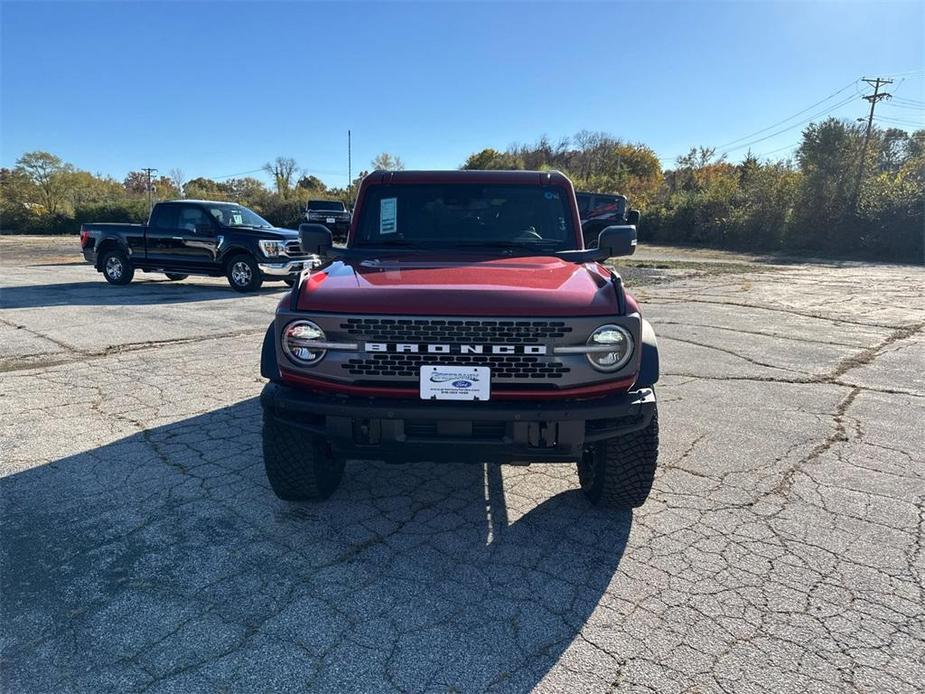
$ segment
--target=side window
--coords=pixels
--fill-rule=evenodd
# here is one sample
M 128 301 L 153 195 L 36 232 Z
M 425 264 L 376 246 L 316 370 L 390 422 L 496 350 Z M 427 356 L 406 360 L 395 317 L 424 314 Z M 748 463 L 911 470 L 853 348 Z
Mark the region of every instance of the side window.
M 156 206 L 151 222 L 151 227 L 166 229 L 173 229 L 177 228 L 177 217 L 178 207 L 175 205 L 162 205 Z
M 578 205 L 580 217 L 584 218 L 588 214 L 590 206 L 591 196 L 581 195 L 576 196 Z
M 207 225 L 212 229 L 212 221 L 207 213 L 199 207 L 190 205 L 180 206 L 179 221 L 178 227 L 187 231 L 195 232 L 198 225 Z

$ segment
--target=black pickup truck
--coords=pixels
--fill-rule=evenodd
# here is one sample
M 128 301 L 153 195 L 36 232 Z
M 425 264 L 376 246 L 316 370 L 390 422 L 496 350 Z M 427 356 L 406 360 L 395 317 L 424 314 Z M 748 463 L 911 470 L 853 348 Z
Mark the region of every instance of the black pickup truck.
M 255 291 L 266 280 L 280 280 L 292 285 L 303 269 L 317 264 L 318 257 L 303 252 L 297 231 L 274 227 L 250 209 L 235 203 L 198 200 L 177 200 L 156 203 L 147 224 L 90 223 L 81 225 L 80 240 L 84 257 L 112 284 L 122 285 L 130 283 L 136 270 L 164 273 L 170 280 L 181 280 L 190 275 L 226 276 L 232 288 L 241 292 Z

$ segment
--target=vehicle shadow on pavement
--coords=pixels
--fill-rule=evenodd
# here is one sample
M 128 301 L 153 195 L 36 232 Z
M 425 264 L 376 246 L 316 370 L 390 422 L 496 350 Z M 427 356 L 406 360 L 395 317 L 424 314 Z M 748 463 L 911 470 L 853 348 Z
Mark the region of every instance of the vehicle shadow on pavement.
M 0 308 L 10 309 L 67 306 L 147 305 L 194 302 L 239 298 L 245 296 L 278 294 L 289 289 L 281 282 L 266 283 L 260 290 L 246 294 L 236 292 L 226 285 L 198 285 L 189 280 L 179 282 L 143 280 L 128 285 L 120 286 L 108 285 L 105 281 L 71 282 L 67 283 L 4 287 L 0 288 Z
M 259 402 L 252 400 L 140 433 L 0 479 L 2 498 L 3 691 L 358 691 L 528 691 L 538 683 L 574 641 L 581 654 L 570 666 L 593 678 L 616 666 L 604 652 L 576 638 L 614 577 L 628 539 L 633 516 L 593 509 L 574 488 L 567 466 L 539 466 L 502 473 L 497 466 L 350 462 L 342 488 L 327 503 L 290 505 L 274 499 L 262 469 Z M 544 475 L 544 499 L 522 497 L 517 480 L 524 475 Z

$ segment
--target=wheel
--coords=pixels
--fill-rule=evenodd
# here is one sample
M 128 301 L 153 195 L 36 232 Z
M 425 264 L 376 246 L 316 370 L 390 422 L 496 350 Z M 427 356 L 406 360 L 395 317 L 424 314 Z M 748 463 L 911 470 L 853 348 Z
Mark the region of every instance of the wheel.
M 282 280 L 287 286 L 292 287 L 296 282 L 296 280 L 291 278 L 286 278 Z
M 267 477 L 276 496 L 286 501 L 316 501 L 328 498 L 339 487 L 344 471 L 344 460 L 334 456 L 328 443 L 323 439 L 286 424 L 267 412 L 263 414 L 263 446 L 264 460 Z
M 231 287 L 237 291 L 242 292 L 250 292 L 258 290 L 263 282 L 263 276 L 254 258 L 249 255 L 241 254 L 232 258 L 227 265 L 227 278 Z
M 164 273 L 168 280 L 173 281 L 180 281 L 185 279 L 189 277 L 189 274 L 169 273 Z
M 582 459 L 578 464 L 579 479 L 583 491 L 593 504 L 614 508 L 624 509 L 641 506 L 648 497 L 654 478 L 658 454 L 658 416 L 656 411 L 648 427 L 620 437 L 588 445 Z
M 106 252 L 101 261 L 101 266 L 102 272 L 107 282 L 116 285 L 125 285 L 131 282 L 134 274 L 134 270 L 126 254 L 122 250 L 114 249 Z

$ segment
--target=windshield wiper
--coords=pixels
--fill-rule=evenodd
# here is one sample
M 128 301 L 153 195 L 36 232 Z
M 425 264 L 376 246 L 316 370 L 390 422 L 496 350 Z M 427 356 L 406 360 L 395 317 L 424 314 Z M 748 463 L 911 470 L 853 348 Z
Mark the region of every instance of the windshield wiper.
M 455 244 L 450 247 L 455 248 L 469 248 L 476 249 L 480 248 L 503 249 L 533 251 L 543 251 L 558 250 L 559 244 L 555 242 L 529 242 L 523 243 L 498 241 L 500 242 L 470 242 Z

